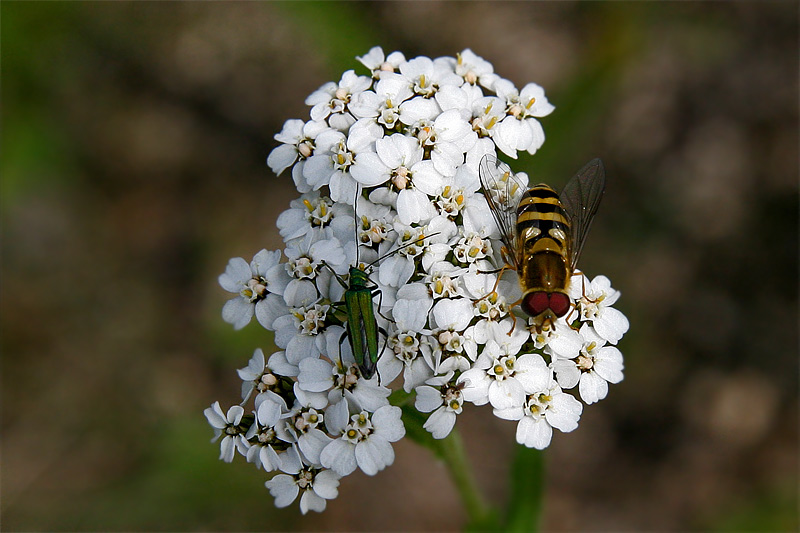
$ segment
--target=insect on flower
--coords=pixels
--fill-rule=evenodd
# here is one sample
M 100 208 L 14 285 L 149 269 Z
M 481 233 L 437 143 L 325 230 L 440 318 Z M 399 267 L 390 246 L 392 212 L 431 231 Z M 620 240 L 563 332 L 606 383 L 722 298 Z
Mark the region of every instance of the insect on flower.
M 422 236 L 379 257 L 367 265 L 361 264 L 356 260 L 357 265 L 349 268 L 349 284 L 335 272 L 325 263 L 345 290 L 344 295 L 344 301 L 334 305 L 340 306 L 343 302 L 347 319 L 344 333 L 340 342 L 340 346 L 346 335 L 351 347 L 354 358 L 362 375 L 366 379 L 370 379 L 376 371 L 378 359 L 383 350 L 379 350 L 379 331 L 387 335 L 378 325 L 373 304 L 373 298 L 379 296 L 378 309 L 380 309 L 382 294 L 377 284 L 369 278 L 368 269 L 378 262 L 408 247 L 422 243 L 427 238 L 437 234 Z M 358 239 L 356 239 L 356 250 L 358 250 Z M 353 206 L 357 206 L 357 199 Z
M 501 251 L 505 263 L 498 276 L 498 282 L 505 268 L 517 271 L 522 292 L 522 298 L 509 307 L 519 305 L 526 314 L 533 317 L 534 327 L 539 331 L 546 326 L 552 326 L 556 319 L 566 315 L 571 306 L 568 291 L 570 280 L 605 188 L 605 177 L 602 163 L 598 158 L 589 162 L 565 186 L 560 196 L 547 184 L 539 184 L 527 190 L 507 165 L 491 155 L 486 155 L 481 161 L 479 171 L 482 190 L 499 229 L 503 245 Z

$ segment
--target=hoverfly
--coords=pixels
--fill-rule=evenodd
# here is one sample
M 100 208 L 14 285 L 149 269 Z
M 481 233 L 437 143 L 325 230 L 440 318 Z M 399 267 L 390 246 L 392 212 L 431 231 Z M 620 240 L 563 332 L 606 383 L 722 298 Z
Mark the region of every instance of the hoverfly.
M 528 189 L 515 177 L 509 166 L 490 155 L 485 155 L 480 163 L 479 174 L 483 192 L 500 232 L 503 245 L 501 251 L 505 263 L 498 276 L 498 281 L 504 269 L 511 269 L 517 272 L 522 293 L 521 299 L 510 306 L 520 305 L 524 313 L 533 317 L 534 327 L 540 332 L 544 326 L 552 326 L 556 319 L 566 315 L 570 308 L 568 292 L 570 280 L 605 188 L 605 177 L 602 163 L 598 158 L 589 162 L 565 186 L 560 196 L 548 185 L 540 184 Z

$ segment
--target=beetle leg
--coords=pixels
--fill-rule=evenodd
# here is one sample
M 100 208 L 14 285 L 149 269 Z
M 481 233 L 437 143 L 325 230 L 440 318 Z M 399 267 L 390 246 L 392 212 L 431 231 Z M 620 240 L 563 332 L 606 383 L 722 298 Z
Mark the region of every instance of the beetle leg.
M 343 343 L 347 334 L 347 328 L 341 335 L 339 342 L 339 365 L 341 369 L 345 374 L 344 381 L 342 388 L 342 396 L 345 397 L 346 379 L 346 373 L 343 361 L 341 352 Z
M 381 313 L 382 299 L 382 293 L 379 288 L 374 288 L 372 293 L 373 299 L 376 294 L 377 294 L 379 299 L 377 308 L 377 312 L 381 317 L 390 322 L 393 322 L 393 319 L 387 317 Z

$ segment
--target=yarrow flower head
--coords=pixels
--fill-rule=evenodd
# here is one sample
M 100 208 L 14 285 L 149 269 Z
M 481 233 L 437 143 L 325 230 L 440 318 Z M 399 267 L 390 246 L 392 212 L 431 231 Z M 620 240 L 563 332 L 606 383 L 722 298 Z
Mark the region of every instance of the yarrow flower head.
M 613 307 L 620 295 L 604 275 L 589 279 L 575 269 L 567 251 L 580 248 L 588 225 L 574 210 L 575 197 L 550 201 L 547 218 L 529 212 L 544 201 L 532 196 L 518 209 L 528 217 L 517 225 L 517 205 L 528 187 L 528 176 L 494 162 L 497 155 L 515 160 L 519 152 L 536 153 L 546 138 L 540 121 L 554 110 L 541 86 L 531 83 L 519 88 L 495 72 L 493 65 L 468 49 L 451 57 L 410 57 L 376 47 L 358 59 L 362 73 L 352 69 L 308 95 L 309 119 L 287 119 L 266 162 L 276 175 L 290 175 L 300 196 L 277 219 L 284 250 L 258 252 L 252 260 L 232 258 L 218 283 L 234 296 L 223 306 L 223 319 L 240 330 L 255 316 L 260 326 L 273 332 L 277 350 L 267 357 L 260 348 L 240 370 L 242 403 L 224 412 L 217 401 L 204 412 L 220 443 L 220 459 L 230 462 L 238 454 L 273 477 L 265 483 L 279 508 L 300 498 L 300 511 L 321 511 L 337 496 L 339 480 L 357 470 L 373 476 L 394 462 L 393 444 L 407 435 L 399 403 L 428 417 L 419 425 L 437 440 L 449 436 L 467 405 L 489 404 L 497 417 L 517 423 L 517 442 L 540 450 L 550 445 L 554 428 L 564 433 L 576 430 L 584 406 L 607 398 L 609 386 L 623 380 L 623 357 L 617 345 L 629 327 L 626 317 Z M 519 279 L 519 253 L 549 272 L 560 272 L 561 285 L 546 291 L 529 278 Z M 515 250 L 516 242 L 531 243 L 530 251 Z

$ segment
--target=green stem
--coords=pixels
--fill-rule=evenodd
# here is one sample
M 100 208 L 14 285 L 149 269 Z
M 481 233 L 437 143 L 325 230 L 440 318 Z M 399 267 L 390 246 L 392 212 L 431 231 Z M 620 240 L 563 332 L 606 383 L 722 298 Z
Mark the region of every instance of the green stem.
M 506 530 L 510 532 L 535 532 L 540 530 L 545 488 L 545 469 L 544 452 L 519 446 L 517 452 L 511 472 L 511 483 L 507 517 L 507 525 Z
M 483 496 L 476 482 L 474 474 L 466 454 L 463 442 L 459 432 L 454 428 L 448 437 L 441 441 L 442 458 L 447 466 L 451 476 L 469 516 L 469 527 L 473 529 L 485 529 L 489 522 L 491 522 L 492 513 Z

